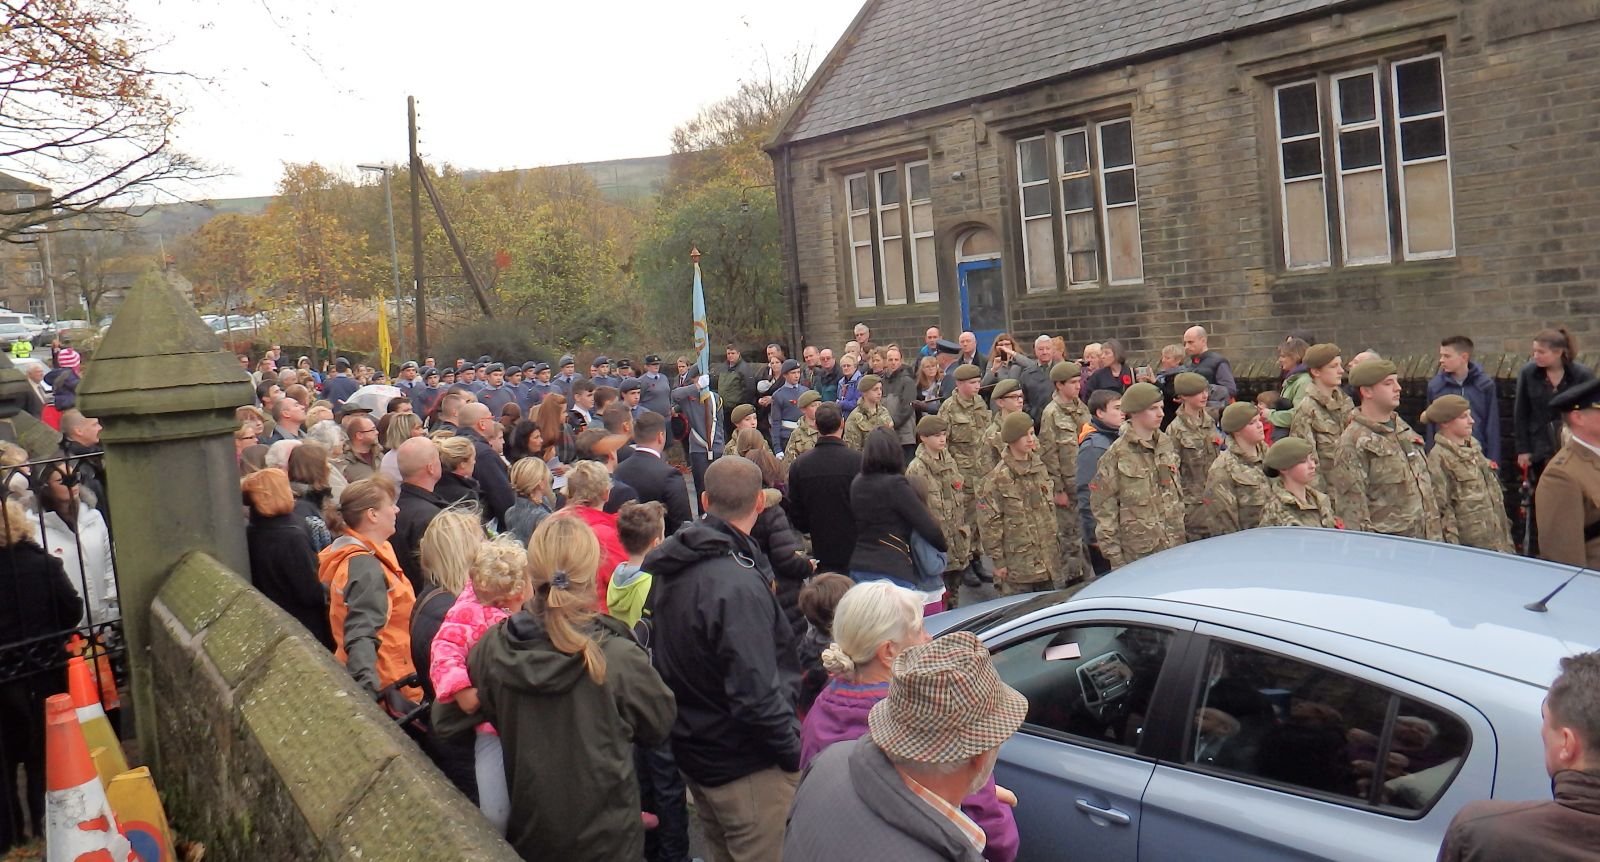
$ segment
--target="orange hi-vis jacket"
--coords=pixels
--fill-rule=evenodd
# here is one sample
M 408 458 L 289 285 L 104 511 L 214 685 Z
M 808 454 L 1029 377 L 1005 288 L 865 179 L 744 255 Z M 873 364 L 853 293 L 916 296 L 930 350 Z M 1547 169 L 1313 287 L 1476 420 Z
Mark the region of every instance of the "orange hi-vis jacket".
M 384 625 L 378 636 L 376 667 L 380 689 L 410 675 L 415 671 L 411 655 L 409 631 L 415 596 L 411 585 L 400 566 L 389 542 L 375 546 L 353 532 L 348 532 L 319 553 L 319 578 L 327 589 L 330 601 L 329 618 L 336 647 L 335 658 L 343 664 L 347 664 L 345 625 L 349 609 L 346 596 L 351 561 L 362 554 L 375 557 L 383 569 L 388 601 L 388 614 Z M 404 692 L 414 699 L 421 699 L 420 689 L 408 688 Z

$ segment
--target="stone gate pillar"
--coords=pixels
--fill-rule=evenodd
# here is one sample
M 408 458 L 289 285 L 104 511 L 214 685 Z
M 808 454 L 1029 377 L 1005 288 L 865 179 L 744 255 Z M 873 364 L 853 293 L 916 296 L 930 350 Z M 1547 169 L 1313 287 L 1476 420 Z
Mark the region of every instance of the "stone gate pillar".
M 183 296 L 168 284 L 151 280 L 132 290 L 84 372 L 77 405 L 86 415 L 100 419 L 122 615 L 139 736 L 146 762 L 157 762 L 154 734 L 146 732 L 154 712 L 148 654 L 151 603 L 178 558 L 191 551 L 204 551 L 237 573 L 249 572 L 233 439 L 235 408 L 254 402 L 251 380 Z

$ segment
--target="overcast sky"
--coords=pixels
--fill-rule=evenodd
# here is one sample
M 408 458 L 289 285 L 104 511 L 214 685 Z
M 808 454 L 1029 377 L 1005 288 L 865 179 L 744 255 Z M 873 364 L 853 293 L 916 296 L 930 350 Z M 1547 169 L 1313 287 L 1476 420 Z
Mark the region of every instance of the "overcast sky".
M 317 161 L 351 171 L 360 162 L 402 162 L 406 159 L 405 96 L 418 97 L 422 153 L 428 161 L 490 170 L 666 154 L 671 129 L 760 69 L 767 54 L 777 67 L 795 50 L 811 48 L 813 66 L 821 61 L 858 10 L 862 0 L 807 0 L 801 3 L 725 0 L 672 4 L 634 0 L 582 0 L 419 3 L 412 0 L 128 0 L 128 7 L 164 45 L 155 58 L 160 66 L 210 79 L 180 85 L 180 98 L 190 106 L 179 132 L 179 147 L 228 171 L 201 196 L 236 197 L 272 194 L 283 161 Z

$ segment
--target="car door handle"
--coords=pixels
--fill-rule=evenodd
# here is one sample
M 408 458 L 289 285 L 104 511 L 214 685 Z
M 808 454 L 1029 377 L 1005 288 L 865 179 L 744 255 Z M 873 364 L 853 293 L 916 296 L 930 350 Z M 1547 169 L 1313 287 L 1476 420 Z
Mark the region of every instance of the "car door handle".
M 1093 805 L 1087 799 L 1076 799 L 1075 804 L 1077 809 L 1089 815 L 1103 819 L 1117 825 L 1127 826 L 1131 824 L 1131 818 L 1129 814 L 1118 809 Z

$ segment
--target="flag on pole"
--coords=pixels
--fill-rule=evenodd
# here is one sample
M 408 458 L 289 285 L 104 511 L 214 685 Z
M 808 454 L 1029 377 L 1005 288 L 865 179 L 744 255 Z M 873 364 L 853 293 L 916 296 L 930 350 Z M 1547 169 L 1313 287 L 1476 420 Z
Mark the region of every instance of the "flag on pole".
M 377 342 L 379 358 L 379 370 L 386 375 L 390 374 L 391 344 L 387 327 L 387 319 L 385 301 L 380 296 L 377 306 Z
M 691 248 L 691 258 L 693 265 L 693 291 L 692 295 L 694 340 L 698 366 L 701 374 L 710 374 L 710 356 L 707 323 L 701 271 L 699 263 L 700 255 L 697 248 Z M 708 393 L 702 393 L 702 399 L 706 398 Z

